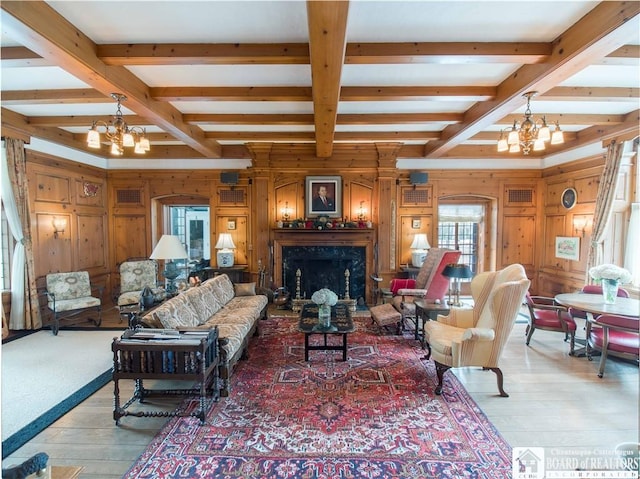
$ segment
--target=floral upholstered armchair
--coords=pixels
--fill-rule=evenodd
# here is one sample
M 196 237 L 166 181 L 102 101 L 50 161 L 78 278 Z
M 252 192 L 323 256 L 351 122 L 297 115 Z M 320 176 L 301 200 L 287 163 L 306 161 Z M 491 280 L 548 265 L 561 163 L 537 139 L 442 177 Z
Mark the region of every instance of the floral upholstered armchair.
M 479 273 L 471 282 L 471 290 L 474 302 L 473 309 L 453 307 L 447 316 L 438 316 L 437 321 L 426 321 L 424 328 L 428 352 L 427 359 L 432 357 L 435 363 L 438 381 L 435 393 L 441 395 L 444 374 L 449 368 L 468 367 L 478 367 L 491 370 L 496 374 L 500 396 L 509 397 L 503 388 L 503 376 L 499 366 L 500 358 L 530 284 L 522 264 L 512 264 L 499 271 Z
M 146 287 L 150 288 L 152 293 L 154 302 L 159 302 L 164 300 L 166 296 L 165 289 L 158 285 L 158 266 L 156 260 L 146 259 L 145 260 L 125 261 L 120 266 L 120 289 L 117 302 L 121 315 L 126 311 L 127 307 L 138 305 L 140 303 L 142 290 Z
M 54 335 L 58 334 L 61 319 L 65 319 L 89 311 L 95 311 L 97 314 L 97 319 L 89 318 L 97 327 L 101 325 L 101 300 L 103 288 L 98 287 L 98 297 L 92 295 L 92 288 L 88 271 L 80 271 L 78 272 L 54 273 L 46 275 L 46 291 L 48 307 L 54 314 L 54 318 L 52 329 Z

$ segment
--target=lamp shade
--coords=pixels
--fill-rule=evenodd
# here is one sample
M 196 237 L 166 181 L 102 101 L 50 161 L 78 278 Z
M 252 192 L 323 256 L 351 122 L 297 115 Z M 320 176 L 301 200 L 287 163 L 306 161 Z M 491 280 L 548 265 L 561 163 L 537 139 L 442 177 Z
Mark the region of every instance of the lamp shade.
M 413 241 L 410 247 L 412 249 L 420 249 L 422 250 L 431 248 L 427 238 L 426 234 L 415 234 L 414 237 Z
M 172 235 L 163 235 L 151 254 L 150 259 L 161 259 L 165 260 L 172 259 L 180 259 L 188 257 L 187 251 L 181 242 L 178 236 Z
M 472 278 L 472 272 L 468 265 L 462 264 L 451 263 L 446 265 L 442 273 L 444 277 L 453 278 Z
M 232 238 L 231 234 L 227 233 L 221 233 L 219 236 L 217 243 L 215 247 L 217 249 L 234 249 L 236 248 Z
M 215 247 L 218 251 L 216 256 L 217 258 L 217 263 L 219 268 L 232 267 L 234 264 L 234 252 L 232 251 L 235 247 L 231 234 L 227 233 L 221 233 L 219 237 Z

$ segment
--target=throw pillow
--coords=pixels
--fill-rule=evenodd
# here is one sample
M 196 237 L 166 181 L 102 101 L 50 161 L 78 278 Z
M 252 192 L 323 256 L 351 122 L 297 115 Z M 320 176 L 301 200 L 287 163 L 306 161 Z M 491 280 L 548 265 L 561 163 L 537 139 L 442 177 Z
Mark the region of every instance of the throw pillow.
M 240 283 L 234 284 L 235 296 L 252 296 L 256 295 L 255 289 L 256 283 L 252 282 L 253 283 Z

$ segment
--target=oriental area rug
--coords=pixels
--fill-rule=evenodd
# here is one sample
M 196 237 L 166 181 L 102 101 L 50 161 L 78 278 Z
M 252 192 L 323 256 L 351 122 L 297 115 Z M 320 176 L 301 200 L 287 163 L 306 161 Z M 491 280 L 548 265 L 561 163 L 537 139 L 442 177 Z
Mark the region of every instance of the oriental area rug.
M 436 378 L 434 362 L 424 360 L 424 351 L 410 332 L 402 336 L 380 335 L 368 318 L 355 318 L 356 331 L 348 335 L 348 361 L 342 362 L 342 352 L 310 351 L 309 363 L 304 361 L 304 335 L 298 331 L 296 318 L 272 318 L 260 322 L 261 335 L 251 339 L 248 360 L 240 361 L 232 377 L 230 396 L 212 404 L 203 427 L 197 418 L 172 418 L 123 477 L 128 478 L 277 478 L 352 479 L 488 478 L 503 479 L 511 476 L 511 448 L 488 420 L 453 374 L 447 373 L 442 397 L 433 395 Z M 340 341 L 340 336 L 328 335 L 330 341 Z M 322 335 L 312 335 L 312 340 L 322 341 Z

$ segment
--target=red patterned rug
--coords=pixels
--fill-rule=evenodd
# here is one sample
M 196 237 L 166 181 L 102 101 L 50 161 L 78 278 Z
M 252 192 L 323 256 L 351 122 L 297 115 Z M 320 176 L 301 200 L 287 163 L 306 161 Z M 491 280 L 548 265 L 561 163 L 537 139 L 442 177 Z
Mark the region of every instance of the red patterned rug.
M 204 427 L 197 418 L 172 418 L 124 477 L 129 478 L 342 478 L 412 478 L 488 478 L 503 479 L 511 477 L 511 448 L 488 420 L 453 374 L 446 374 L 443 396 L 434 396 L 435 369 L 432 361 L 420 360 L 424 353 L 411 333 L 404 336 L 378 335 L 370 325 L 370 319 L 356 318 L 357 331 L 349 335 L 348 362 L 342 362 L 340 352 L 311 351 L 309 363 L 304 361 L 303 335 L 296 330 L 296 320 L 292 318 L 272 318 L 260 323 L 262 336 L 251 340 L 249 360 L 240 362 L 233 375 L 231 395 L 210 407 Z

